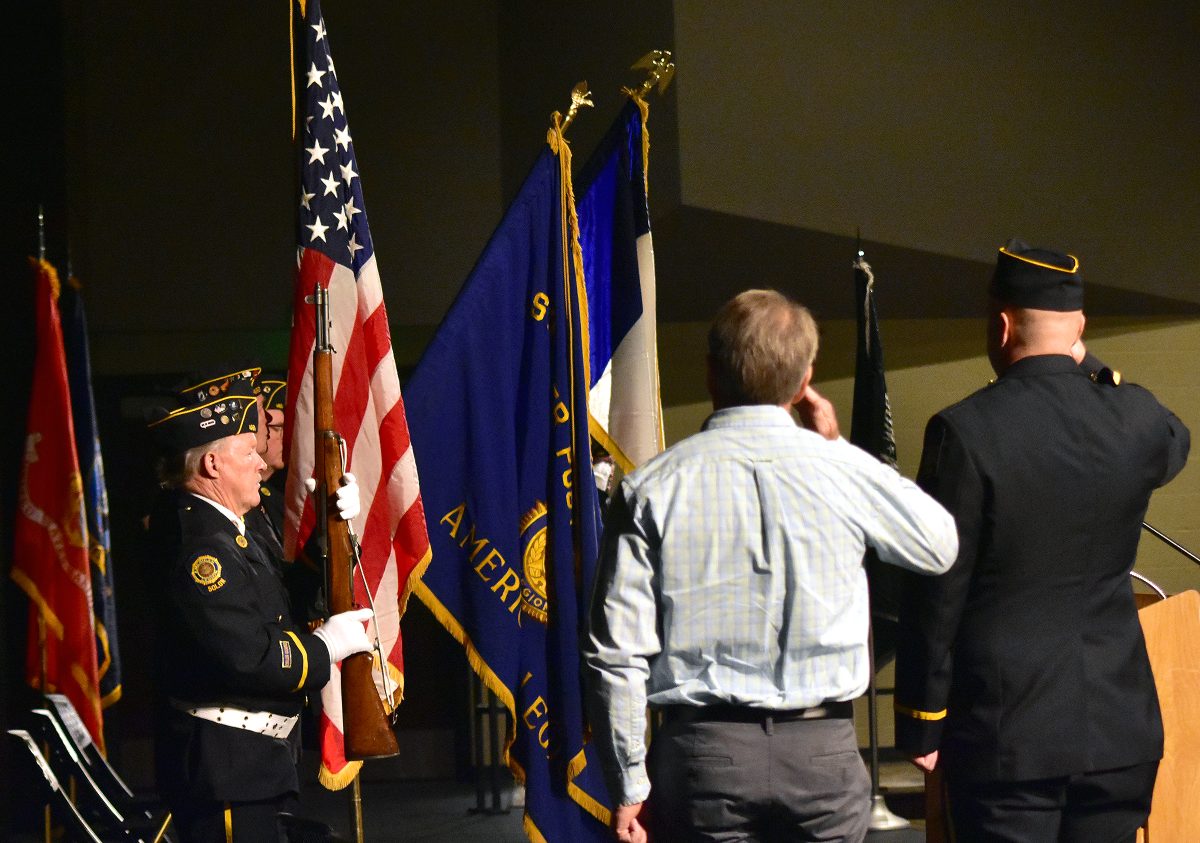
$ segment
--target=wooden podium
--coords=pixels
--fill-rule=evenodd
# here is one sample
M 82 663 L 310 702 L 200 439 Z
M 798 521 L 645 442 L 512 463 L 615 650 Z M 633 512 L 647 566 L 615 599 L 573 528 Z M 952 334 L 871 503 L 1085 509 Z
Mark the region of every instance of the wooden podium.
M 1139 612 L 1161 707 L 1165 737 L 1164 755 L 1158 771 L 1150 816 L 1138 839 L 1147 843 L 1186 843 L 1200 840 L 1200 761 L 1200 637 L 1200 593 L 1190 590 L 1141 608 Z
M 1139 843 L 1192 843 L 1200 838 L 1200 757 L 1200 597 L 1200 593 L 1190 590 L 1166 599 L 1146 603 L 1139 612 L 1159 699 L 1165 734 L 1164 754 L 1157 776 L 1150 815 L 1145 827 L 1138 832 Z M 926 776 L 926 843 L 943 843 L 951 839 L 941 772 Z

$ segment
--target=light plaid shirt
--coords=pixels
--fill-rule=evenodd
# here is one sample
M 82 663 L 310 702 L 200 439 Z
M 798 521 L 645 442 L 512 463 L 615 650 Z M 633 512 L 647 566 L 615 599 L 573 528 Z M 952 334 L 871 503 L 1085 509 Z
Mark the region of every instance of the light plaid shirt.
M 612 501 L 583 645 L 591 720 L 614 798 L 620 805 L 642 801 L 650 790 L 645 768 L 645 707 L 723 703 L 778 710 L 798 709 L 861 695 L 868 685 L 868 591 L 862 556 L 869 545 L 884 561 L 927 574 L 948 570 L 958 551 L 953 517 L 916 485 L 845 440 L 830 441 L 797 426 L 788 411 L 774 406 L 739 406 L 718 411 L 708 418 L 701 432 L 678 443 L 626 477 Z

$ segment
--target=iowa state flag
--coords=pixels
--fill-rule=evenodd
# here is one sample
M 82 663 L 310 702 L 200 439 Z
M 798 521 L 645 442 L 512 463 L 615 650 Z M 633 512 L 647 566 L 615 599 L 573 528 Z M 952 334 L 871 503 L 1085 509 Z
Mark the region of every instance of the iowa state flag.
M 609 811 L 599 763 L 586 739 L 579 668 L 578 623 L 595 567 L 599 505 L 591 471 L 587 400 L 589 385 L 586 308 L 571 191 L 569 149 L 557 126 L 405 387 L 413 445 L 420 457 L 424 496 L 433 560 L 415 593 L 465 648 L 471 665 L 513 715 L 506 757 L 526 789 L 525 831 L 533 841 L 608 840 Z
M 17 515 L 14 528 L 14 560 L 11 577 L 31 599 L 26 667 L 27 681 L 34 687 L 66 695 L 74 705 L 96 744 L 103 750 L 101 698 L 97 682 L 97 658 L 83 491 L 76 450 L 67 370 L 57 301 L 60 287 L 56 271 L 47 261 L 32 261 L 36 270 L 36 316 L 37 340 Z
M 626 473 L 664 449 L 656 333 L 655 269 L 647 200 L 648 148 L 648 103 L 633 94 L 577 178 L 578 215 L 588 302 L 590 349 L 590 392 L 591 434 L 607 450 L 622 473 Z

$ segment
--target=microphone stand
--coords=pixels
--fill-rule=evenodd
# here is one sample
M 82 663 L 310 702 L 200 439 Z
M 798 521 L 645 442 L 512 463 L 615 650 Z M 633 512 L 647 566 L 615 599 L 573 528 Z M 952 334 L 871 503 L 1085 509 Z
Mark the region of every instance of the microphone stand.
M 1148 523 L 1143 521 L 1141 527 L 1159 539 L 1182 555 L 1198 565 L 1200 565 L 1200 557 L 1178 543 Z

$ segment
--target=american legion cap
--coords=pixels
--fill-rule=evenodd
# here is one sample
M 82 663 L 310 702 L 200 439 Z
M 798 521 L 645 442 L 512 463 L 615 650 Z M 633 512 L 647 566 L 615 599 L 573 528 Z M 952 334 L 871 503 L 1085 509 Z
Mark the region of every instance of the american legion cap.
M 254 390 L 256 395 L 262 395 L 264 409 L 282 411 L 286 409 L 287 387 L 286 375 L 281 375 L 277 373 L 264 374 L 257 379 Z
M 1083 287 L 1079 261 L 1072 255 L 1046 248 L 1033 247 L 1014 237 L 999 249 L 996 266 L 989 289 L 992 296 L 1001 302 L 1017 307 L 1065 312 L 1083 309 Z
M 254 366 L 222 371 L 218 374 L 199 375 L 193 378 L 191 385 L 181 387 L 175 390 L 181 402 L 186 405 L 198 405 L 234 391 L 248 391 L 253 395 L 257 395 L 256 386 L 262 372 L 261 367 Z
M 178 454 L 232 435 L 258 432 L 259 417 L 257 400 L 247 378 L 242 386 L 231 386 L 207 401 L 195 404 L 185 404 L 173 410 L 159 409 L 153 413 L 147 426 L 158 445 L 167 453 Z

